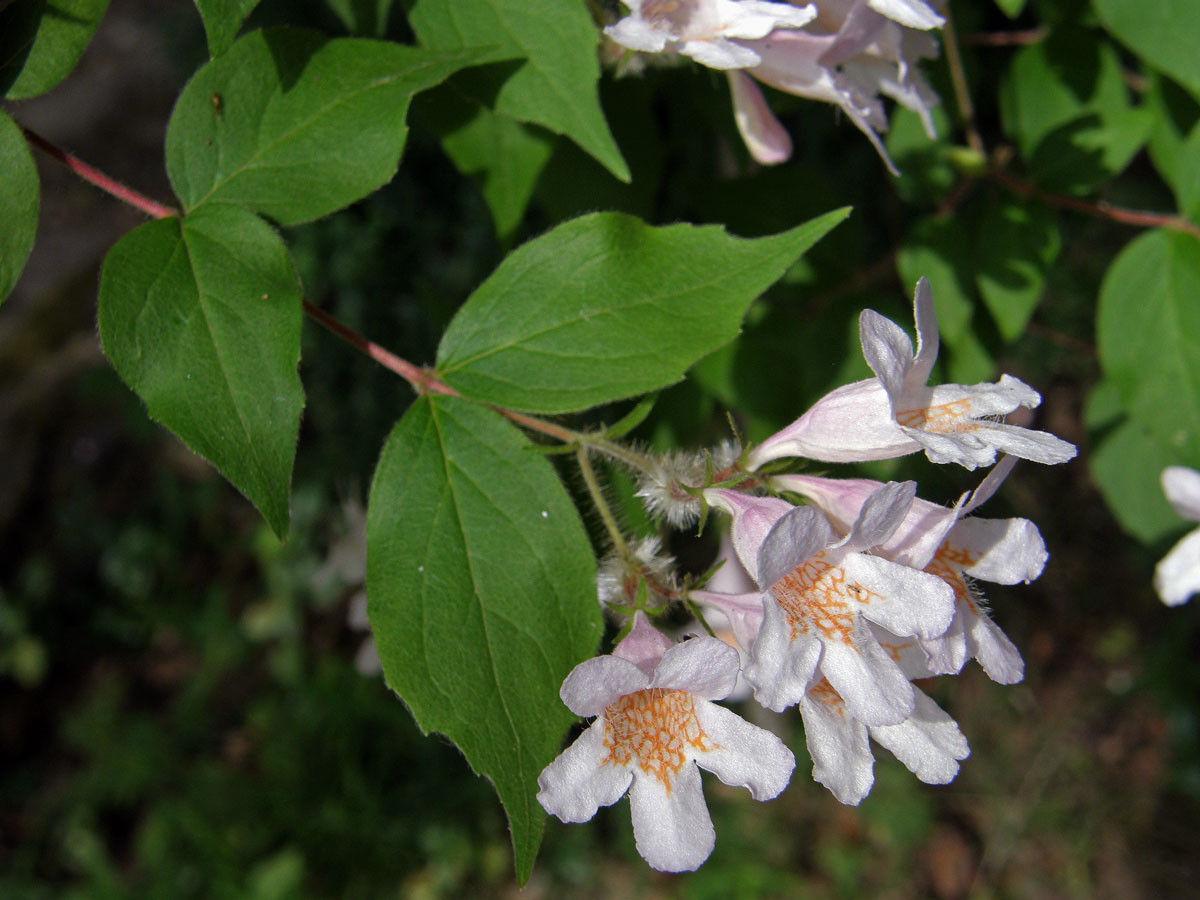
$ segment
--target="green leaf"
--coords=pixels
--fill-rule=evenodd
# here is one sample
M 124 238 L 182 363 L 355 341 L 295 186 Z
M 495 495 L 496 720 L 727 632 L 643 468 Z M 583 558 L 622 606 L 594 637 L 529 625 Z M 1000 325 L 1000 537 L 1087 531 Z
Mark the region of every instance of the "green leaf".
M 582 0 L 542 0 L 532 13 L 527 0 L 416 0 L 410 12 L 410 22 L 422 46 L 440 50 L 491 46 L 497 48 L 489 60 L 523 57 L 526 61 L 500 86 L 495 98 L 495 110 L 517 120 L 541 125 L 573 140 L 622 181 L 630 181 L 630 172 L 613 138 L 601 110 L 597 88 L 600 71 L 597 56 L 599 33 Z
M 19 127 L 4 112 L 0 110 L 0 172 L 5 173 L 0 180 L 0 303 L 9 295 L 20 275 L 33 244 L 38 220 L 39 202 L 39 178 L 29 147 Z
M 1021 336 L 1043 293 L 1047 271 L 1061 250 L 1061 239 L 1055 217 L 1045 206 L 1027 201 L 990 202 L 983 208 L 976 235 L 978 268 L 976 285 L 1004 340 L 1012 341 Z
M 25 99 L 47 92 L 65 78 L 73 69 L 86 48 L 108 5 L 108 0 L 17 0 L 0 9 L 0 95 L 12 99 Z
M 1185 460 L 1200 462 L 1200 304 L 1200 239 L 1184 234 L 1159 230 L 1142 235 L 1127 246 L 1109 268 L 1101 288 L 1097 321 L 1099 354 L 1102 367 L 1119 391 L 1125 410 L 1133 420 L 1149 431 L 1168 451 Z
M 1154 111 L 1154 123 L 1147 146 L 1147 150 L 1156 168 L 1167 183 L 1178 193 L 1178 170 L 1184 162 L 1185 146 L 1190 133 L 1200 122 L 1200 104 L 1174 82 L 1163 76 L 1151 73 L 1149 79 L 1150 87 L 1146 94 L 1146 104 Z
M 493 411 L 460 399 L 426 395 L 409 408 L 387 440 L 372 484 L 368 511 L 367 589 L 371 626 L 387 681 L 409 707 L 421 729 L 443 733 L 461 748 L 472 768 L 492 780 L 510 821 L 518 881 L 528 880 L 545 816 L 535 799 L 538 773 L 556 756 L 572 716 L 559 700 L 558 689 L 573 667 L 595 653 L 603 625 L 595 596 L 595 568 L 591 548 L 576 510 L 546 458 L 529 451 L 523 435 Z
M 225 52 L 233 42 L 245 19 L 260 0 L 194 0 L 199 12 L 205 28 L 210 55 L 215 58 Z
M 494 112 L 483 106 L 478 106 L 472 118 L 443 137 L 443 147 L 461 172 L 473 176 L 479 181 L 500 238 L 505 241 L 512 236 L 521 222 L 539 175 L 552 154 L 554 141 L 551 136 L 506 116 Z
M 166 138 L 167 169 L 173 186 L 188 210 L 210 201 L 239 202 L 288 226 L 326 215 L 371 193 L 394 176 L 407 133 L 406 113 L 413 94 L 435 84 L 475 59 L 474 51 L 432 52 L 387 42 L 355 38 L 328 39 L 310 30 L 283 27 L 254 32 L 240 38 L 226 53 L 203 66 L 184 89 L 171 117 Z
M 439 376 L 466 396 L 515 409 L 553 413 L 574 411 L 659 389 L 678 380 L 694 362 L 734 338 L 749 305 L 801 255 L 848 215 L 849 209 L 836 210 L 780 235 L 750 240 L 729 236 L 718 226 L 675 225 L 655 228 L 624 214 L 598 213 L 570 221 L 513 251 L 467 301 L 449 325 L 438 351 Z
M 1125 419 L 1095 443 L 1088 457 L 1091 475 L 1110 509 L 1122 528 L 1142 542 L 1150 543 L 1180 529 L 1181 521 L 1164 496 L 1160 481 L 1161 472 L 1165 467 L 1178 463 L 1178 459 L 1134 419 Z
M 299 285 L 285 246 L 271 227 L 243 208 L 225 204 L 208 204 L 181 220 L 173 217 L 149 222 L 123 237 L 109 252 L 101 273 L 98 318 L 102 348 L 124 381 L 143 399 L 150 414 L 203 456 L 257 506 L 278 537 L 287 534 L 289 485 L 304 397 L 297 373 L 302 313 Z
M 386 34 L 389 16 L 395 0 L 325 0 L 331 9 L 335 12 L 352 34 L 367 36 L 382 37 Z
M 1170 75 L 1200 98 L 1200 56 L 1196 53 L 1200 44 L 1200 0 L 1094 0 L 1093 5 L 1108 31 L 1133 50 L 1150 65 Z
M 1036 181 L 1052 189 L 1087 194 L 1123 169 L 1146 141 L 1155 118 L 1150 109 L 1131 105 L 1120 62 L 1113 47 L 1084 31 L 1055 31 L 1047 40 L 1022 49 L 1014 58 L 1001 90 L 1001 105 L 1006 133 L 1014 138 Z
M 1024 9 L 1027 4 L 1028 0 L 995 0 L 997 7 L 1010 19 L 1016 19 Z
M 1196 124 L 1182 148 L 1178 160 L 1175 186 L 1180 212 L 1185 216 L 1200 221 L 1200 124 Z

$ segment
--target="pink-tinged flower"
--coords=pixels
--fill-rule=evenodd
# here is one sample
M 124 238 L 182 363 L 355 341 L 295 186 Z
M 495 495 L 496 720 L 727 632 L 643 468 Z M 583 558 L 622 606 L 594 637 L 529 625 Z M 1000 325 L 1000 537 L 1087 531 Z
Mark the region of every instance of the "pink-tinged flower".
M 965 517 L 993 495 L 1016 461 L 1006 456 L 977 488 L 951 509 L 916 498 L 899 528 L 873 552 L 902 564 L 919 568 L 942 579 L 954 590 L 955 616 L 944 635 L 920 639 L 933 674 L 957 673 L 969 658 L 977 659 L 988 676 L 999 683 L 1017 683 L 1023 678 L 1024 666 L 1019 650 L 989 616 L 973 579 L 1002 584 L 1028 583 L 1040 576 L 1049 555 L 1036 524 L 1024 518 L 996 520 Z M 773 477 L 771 486 L 803 495 L 829 518 L 838 532 L 846 533 L 868 497 L 882 485 L 867 479 L 831 479 L 800 475 L 786 475 Z
M 762 38 L 777 28 L 800 28 L 816 17 L 816 9 L 811 4 L 801 7 L 786 3 L 761 0 L 622 0 L 632 13 L 604 30 L 615 42 L 634 50 L 656 53 L 671 50 L 692 58 L 710 68 L 733 69 L 756 65 L 760 61 L 758 54 L 733 40 Z
M 758 596 L 761 614 L 754 613 L 752 594 L 721 600 L 710 593 L 699 598 L 721 604 L 739 640 L 750 650 L 751 662 L 745 673 L 759 703 L 777 712 L 799 702 L 823 676 L 839 691 L 852 715 L 867 725 L 899 725 L 914 712 L 914 688 L 897 663 L 884 650 L 868 624 L 874 622 L 896 635 L 932 638 L 944 632 L 954 616 L 953 590 L 941 579 L 868 553 L 887 540 L 902 523 L 915 496 L 915 483 L 886 484 L 868 498 L 846 537 L 837 540 L 827 519 L 813 507 L 795 507 L 771 498 L 755 498 L 719 488 L 705 492 L 710 503 L 733 514 L 733 542 L 740 559 L 762 590 Z M 765 523 L 774 521 L 764 535 Z
M 930 111 L 940 101 L 920 73 L 917 64 L 921 59 L 937 57 L 938 42 L 920 31 L 941 26 L 944 20 L 925 3 L 895 0 L 822 0 L 816 21 L 803 30 L 776 30 L 758 40 L 740 41 L 741 45 L 753 50 L 762 60 L 745 71 L 760 81 L 784 92 L 836 105 L 868 137 L 891 171 L 896 172 L 878 135 L 889 127 L 880 96 L 887 96 L 918 113 L 931 139 L 936 136 Z M 733 94 L 740 128 L 745 111 L 739 107 L 751 96 Z M 764 129 L 782 126 L 763 116 L 748 122 L 761 122 Z M 741 130 L 752 152 L 757 134 Z
M 1154 580 L 1155 587 L 1163 602 L 1169 606 L 1181 605 L 1200 590 L 1200 527 L 1179 541 L 1157 565 Z M 1190 521 L 1200 521 L 1200 472 L 1180 465 L 1165 468 L 1161 476 L 1162 487 L 1168 500 L 1181 517 Z
M 1053 435 L 995 421 L 1020 406 L 1037 407 L 1041 395 L 1020 380 L 1005 374 L 998 383 L 927 385 L 940 346 L 937 325 L 929 283 L 924 277 L 917 283 L 914 305 L 918 341 L 915 355 L 910 338 L 900 326 L 869 309 L 860 316 L 860 337 L 864 355 L 877 378 L 846 385 L 826 395 L 794 423 L 761 444 L 747 458 L 752 470 L 774 459 L 796 455 L 831 462 L 862 461 L 895 457 L 922 449 L 934 463 L 955 462 L 970 470 L 994 463 L 998 452 L 1051 465 L 1073 459 L 1077 448 Z
M 690 871 L 699 867 L 710 854 L 716 838 L 702 791 L 698 766 L 711 772 L 727 785 L 747 787 L 757 801 L 776 797 L 788 783 L 796 760 L 780 739 L 710 701 L 725 698 L 734 687 L 738 672 L 737 649 L 713 638 L 699 637 L 674 645 L 638 613 L 631 632 L 609 656 L 596 657 L 577 666 L 564 682 L 559 695 L 576 715 L 597 717 L 590 727 L 539 776 L 538 802 L 565 823 L 590 820 L 600 806 L 612 805 L 629 790 L 635 840 L 639 852 L 653 868 L 664 871 Z

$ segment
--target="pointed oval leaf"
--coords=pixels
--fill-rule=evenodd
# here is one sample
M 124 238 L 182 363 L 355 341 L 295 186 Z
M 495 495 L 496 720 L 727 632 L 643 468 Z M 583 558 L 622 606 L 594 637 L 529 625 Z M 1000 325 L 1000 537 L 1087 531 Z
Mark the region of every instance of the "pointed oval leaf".
M 12 99 L 24 99 L 45 93 L 62 81 L 73 69 L 89 43 L 107 8 L 109 0 L 16 0 L 0 7 L 0 95 Z
M 654 228 L 627 214 L 597 213 L 570 221 L 513 251 L 465 303 L 447 329 L 438 351 L 438 374 L 466 396 L 515 409 L 547 413 L 570 412 L 656 390 L 678 381 L 692 364 L 735 337 L 749 305 L 819 239 L 849 214 L 842 208 L 778 235 L 751 240 L 731 236 L 718 226 L 674 225 Z
M 526 62 L 501 85 L 495 99 L 495 110 L 518 120 L 538 124 L 573 140 L 622 181 L 630 181 L 630 172 L 609 129 L 599 99 L 597 86 L 600 73 L 597 52 L 599 33 L 583 0 L 541 0 L 532 12 L 527 0 L 417 0 L 410 11 L 410 22 L 422 46 L 443 50 L 488 46 L 496 48 L 490 59 L 524 58 Z
M 204 25 L 210 56 L 215 57 L 225 52 L 233 42 L 244 20 L 257 5 L 260 0 L 194 0 Z
M 474 769 L 492 780 L 510 821 L 519 881 L 527 880 L 546 816 L 535 800 L 538 773 L 556 756 L 572 716 L 557 697 L 562 681 L 575 665 L 596 653 L 602 623 L 595 595 L 595 567 L 590 545 L 574 506 L 547 460 L 535 452 L 516 429 L 490 409 L 459 399 L 427 395 L 412 405 L 389 436 L 376 471 L 369 499 L 367 585 L 370 622 L 387 681 L 408 705 L 422 730 L 441 732 L 459 746 Z
M 260 511 L 280 538 L 287 532 L 289 487 L 304 396 L 297 372 L 302 314 L 298 280 L 282 240 L 266 222 L 239 206 L 209 203 L 182 221 L 174 217 L 149 222 L 122 238 L 107 255 L 101 274 L 98 317 L 102 348 L 122 378 L 145 401 L 149 414 L 216 466 Z
M 521 222 L 539 176 L 552 153 L 555 140 L 552 135 L 492 111 L 484 106 L 476 105 L 469 119 L 442 136 L 442 144 L 447 154 L 462 173 L 474 176 L 479 183 L 500 239 L 509 241 Z
M 1200 43 L 1200 0 L 1155 0 L 1149 3 L 1144 0 L 1094 0 L 1093 5 L 1108 31 L 1138 54 L 1153 67 L 1167 73 L 1200 97 L 1200 57 L 1196 54 Z
M 1200 241 L 1190 235 L 1161 230 L 1146 233 L 1129 244 L 1112 264 L 1102 284 L 1097 317 L 1098 343 L 1101 365 L 1118 390 L 1128 416 L 1146 428 L 1171 453 L 1193 465 L 1200 464 L 1200 266 Z
M 33 244 L 38 219 L 39 201 L 39 180 L 35 164 L 26 141 L 19 127 L 4 112 L 0 110 L 0 170 L 4 175 L 0 180 L 0 303 L 8 296 L 20 275 Z
M 166 138 L 167 168 L 173 187 L 188 210 L 210 201 L 237 202 L 284 224 L 295 224 L 326 215 L 376 190 L 394 176 L 407 133 L 406 113 L 413 94 L 437 83 L 476 58 L 474 51 L 435 52 L 362 38 L 329 39 L 311 30 L 282 27 L 253 32 L 240 38 L 226 53 L 203 66 L 186 86 L 172 114 Z

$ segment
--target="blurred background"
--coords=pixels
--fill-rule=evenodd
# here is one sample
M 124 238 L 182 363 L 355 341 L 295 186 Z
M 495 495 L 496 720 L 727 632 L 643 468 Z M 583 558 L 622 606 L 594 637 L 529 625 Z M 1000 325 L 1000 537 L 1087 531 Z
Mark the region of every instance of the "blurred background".
M 36 247 L 17 290 L 0 312 L 0 898 L 418 898 L 516 896 L 505 817 L 491 790 L 444 739 L 422 736 L 375 670 L 362 610 L 363 505 L 379 446 L 412 397 L 407 385 L 307 321 L 301 370 L 308 398 L 295 474 L 290 537 L 281 545 L 233 488 L 147 416 L 98 351 L 94 300 L 103 253 L 141 217 L 39 155 L 43 205 Z M 977 355 L 948 354 L 951 371 L 1010 371 L 1044 393 L 1038 424 L 1079 445 L 1081 458 L 1055 471 L 1022 464 L 984 514 L 1028 516 L 1040 525 L 1052 556 L 1043 577 L 1029 587 L 988 586 L 994 616 L 1026 655 L 1026 680 L 1011 688 L 991 683 L 976 665 L 925 687 L 959 722 L 974 751 L 951 786 L 926 787 L 878 747 L 875 789 L 860 808 L 844 807 L 810 780 L 799 719 L 759 713 L 797 750 L 798 775 L 781 798 L 763 805 L 704 776 L 719 841 L 699 873 L 668 877 L 649 871 L 634 849 L 626 800 L 581 827 L 548 821 L 542 854 L 522 897 L 1116 898 L 1193 896 L 1200 874 L 1200 608 L 1163 609 L 1149 583 L 1154 564 L 1186 526 L 1141 544 L 1121 531 L 1089 477 L 1090 453 L 1104 416 L 1084 416 L 1085 397 L 1099 378 L 1092 331 L 1099 276 L 1133 231 L 1102 219 L 1056 213 L 1063 240 L 1027 336 L 1011 346 L 980 318 Z M 958 182 L 941 144 L 916 137 L 915 117 L 897 116 L 888 142 L 905 176 L 889 177 L 866 140 L 828 107 L 772 95 L 797 141 L 796 159 L 772 171 L 753 167 L 737 139 L 722 78 L 689 67 L 604 82 L 605 108 L 635 177 L 623 187 L 574 147 L 543 134 L 553 151 L 518 229 L 499 239 L 478 182 L 456 172 L 437 141 L 445 95 L 435 92 L 413 106 L 413 131 L 397 180 L 349 211 L 285 233 L 309 297 L 360 332 L 423 365 L 454 310 L 512 245 L 579 211 L 621 208 L 655 222 L 722 222 L 744 235 L 774 232 L 846 203 L 856 211 L 753 309 L 743 338 L 665 394 L 635 438 L 661 448 L 723 439 L 728 408 L 751 439 L 769 435 L 832 386 L 867 373 L 857 349 L 857 313 L 869 306 L 908 324 L 913 282 L 897 275 L 897 251 L 914 229 L 958 230 L 999 200 L 995 184 Z M 188 0 L 116 0 L 71 78 L 42 99 L 6 105 L 18 121 L 142 192 L 169 201 L 161 144 L 174 96 L 207 55 L 200 20 Z M 997 80 L 1017 49 L 970 38 L 1029 27 L 1080 4 L 1044 2 L 1015 22 L 974 10 L 959 24 L 981 128 L 990 141 L 998 129 Z M 918 458 L 873 467 L 876 477 L 916 477 L 926 498 L 946 503 L 978 479 Z M 1170 193 L 1141 154 L 1104 196 L 1142 208 L 1171 209 Z M 338 35 L 344 23 L 321 2 L 263 2 L 249 24 L 301 21 Z M 672 537 L 672 549 L 697 572 L 710 563 L 716 540 Z M 948 107 L 952 95 L 941 61 L 928 68 Z M 386 22 L 390 37 L 406 36 L 399 9 Z M 613 493 L 628 499 L 628 481 L 611 472 Z

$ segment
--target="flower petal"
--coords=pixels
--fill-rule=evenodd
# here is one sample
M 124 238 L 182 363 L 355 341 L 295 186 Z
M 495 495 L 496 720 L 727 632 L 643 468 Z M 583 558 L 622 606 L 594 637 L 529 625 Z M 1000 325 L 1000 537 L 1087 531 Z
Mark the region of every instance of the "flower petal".
M 842 697 L 850 714 L 869 726 L 901 723 L 913 712 L 913 687 L 897 664 L 883 649 L 864 622 L 859 622 L 853 643 L 824 642 L 819 670 Z
M 750 49 L 720 37 L 715 37 L 709 39 L 680 41 L 677 48 L 680 53 L 693 59 L 697 62 L 710 68 L 725 70 L 753 67 L 761 62 L 759 55 Z
M 932 638 L 920 639 L 920 644 L 928 658 L 928 666 L 932 673 L 939 675 L 955 674 L 961 671 L 967 660 L 971 658 L 966 631 L 966 619 L 973 615 L 964 604 L 960 603 L 950 627 L 943 634 Z
M 954 589 L 941 578 L 879 557 L 856 553 L 847 555 L 840 563 L 849 580 L 872 593 L 859 608 L 860 614 L 896 635 L 914 635 L 930 638 L 944 633 L 951 624 L 955 608 Z
M 674 646 L 674 642 L 651 624 L 645 614 L 640 611 L 634 614 L 633 626 L 628 634 L 613 650 L 613 656 L 628 660 L 638 666 L 648 677 L 652 677 L 659 662 L 667 651 Z
M 1022 681 L 1024 672 L 1024 664 L 1019 650 L 1002 630 L 985 612 L 980 611 L 968 625 L 968 647 L 991 680 L 1003 684 L 1013 684 Z
M 914 688 L 915 702 L 913 715 L 902 723 L 889 726 L 880 726 L 870 729 L 872 737 L 891 752 L 922 781 L 929 784 L 946 784 L 953 780 L 959 769 L 958 761 L 969 756 L 969 746 L 956 722 L 932 700 L 920 690 Z
M 869 7 L 904 26 L 921 30 L 925 30 L 943 27 L 945 19 L 927 4 L 919 0 L 867 0 Z
M 707 591 L 690 591 L 689 598 L 704 606 L 713 606 L 727 617 L 735 637 L 744 652 L 750 653 L 753 647 L 763 620 L 763 593 L 730 594 Z
M 1154 585 L 1162 601 L 1169 606 L 1181 605 L 1200 590 L 1200 528 L 1187 535 L 1175 545 L 1169 553 L 1161 560 L 1156 568 L 1154 579 Z
M 736 683 L 739 670 L 740 656 L 735 648 L 714 637 L 701 636 L 692 638 L 676 645 L 666 652 L 656 670 L 650 687 L 686 691 L 706 700 L 722 699 L 732 691 Z
M 881 486 L 867 497 L 853 525 L 845 546 L 856 551 L 865 550 L 884 544 L 904 521 L 915 499 L 917 484 L 913 481 L 901 482 L 890 482 Z
M 778 736 L 763 728 L 753 725 L 729 710 L 712 703 L 696 702 L 695 709 L 699 725 L 718 747 L 697 757 L 697 764 L 714 774 L 727 785 L 748 788 L 755 800 L 768 800 L 780 794 L 787 785 L 795 766 L 794 755 Z
M 625 792 L 633 777 L 632 768 L 605 762 L 609 755 L 609 749 L 604 742 L 604 721 L 599 718 L 578 739 L 543 770 L 538 779 L 539 790 L 537 800 L 547 812 L 566 822 L 575 823 L 591 820 L 599 807 L 614 804 Z
M 963 569 L 973 577 L 999 584 L 1027 583 L 1039 577 L 1048 558 L 1045 544 L 1036 525 L 1026 518 L 990 519 L 966 518 L 958 522 L 950 532 L 946 542 L 952 550 L 964 549 L 974 561 Z
M 811 635 L 800 635 L 794 641 L 783 611 L 769 593 L 763 597 L 764 618 L 763 623 L 753 647 L 750 663 L 743 674 L 753 687 L 756 701 L 768 709 L 779 712 L 799 702 L 809 687 L 822 656 L 822 643 Z
M 630 792 L 630 803 L 635 840 L 638 851 L 652 868 L 668 872 L 694 871 L 707 859 L 715 844 L 715 833 L 703 794 L 699 770 L 694 763 L 688 761 L 671 781 L 669 787 L 655 778 L 636 774 Z
M 924 386 L 928 381 L 939 352 L 940 335 L 930 283 L 923 275 L 916 284 L 914 295 L 914 317 L 917 334 L 917 351 L 909 371 L 909 382 Z
M 758 560 L 759 550 L 766 536 L 779 520 L 794 509 L 793 505 L 781 499 L 766 497 L 755 497 L 735 491 L 723 489 L 708 489 L 704 495 L 710 504 L 728 512 L 733 518 L 730 534 L 736 554 L 742 565 L 756 582 L 761 584 L 758 578 Z
M 841 803 L 855 806 L 868 795 L 873 784 L 873 756 L 869 744 L 867 727 L 849 715 L 841 699 L 830 687 L 823 691 L 815 690 L 809 693 L 800 701 L 806 744 L 813 762 L 813 779 L 828 788 Z
M 872 378 L 839 387 L 824 396 L 796 421 L 755 448 L 748 456 L 746 467 L 752 471 L 772 460 L 788 457 L 801 457 L 830 462 L 851 462 L 894 458 L 918 451 L 923 447 L 894 423 L 887 394 L 878 379 Z
M 621 697 L 649 687 L 650 676 L 631 661 L 614 655 L 607 655 L 592 658 L 577 665 L 564 681 L 559 693 L 564 704 L 577 716 L 596 716 Z
M 1193 521 L 1200 521 L 1200 472 L 1183 466 L 1169 466 L 1162 471 L 1161 483 L 1165 496 L 1180 517 Z
M 763 165 L 774 165 L 787 161 L 792 154 L 792 142 L 789 134 L 770 109 L 756 83 L 740 70 L 731 69 L 726 72 L 731 94 L 735 123 L 744 142 L 753 159 Z
M 788 513 L 780 518 L 763 539 L 757 555 L 756 576 L 761 587 L 770 587 L 800 566 L 830 543 L 833 537 L 831 527 L 820 511 L 812 507 L 793 507 Z
M 635 15 L 626 17 L 604 29 L 604 33 L 617 43 L 634 50 L 646 52 L 660 52 L 666 49 L 670 35 Z
M 902 396 L 909 381 L 907 377 L 913 362 L 913 349 L 911 339 L 900 326 L 873 310 L 865 309 L 860 314 L 860 341 L 864 358 L 885 389 L 893 408 Z

